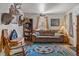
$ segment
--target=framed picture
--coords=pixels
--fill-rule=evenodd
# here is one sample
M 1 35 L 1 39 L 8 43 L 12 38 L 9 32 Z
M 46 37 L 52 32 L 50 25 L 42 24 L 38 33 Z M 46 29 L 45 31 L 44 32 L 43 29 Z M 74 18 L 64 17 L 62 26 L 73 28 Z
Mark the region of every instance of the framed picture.
M 72 13 L 70 13 L 69 16 L 69 34 L 72 38 L 73 36 L 73 22 L 72 17 Z
M 60 22 L 60 19 L 51 19 L 51 26 L 59 26 Z

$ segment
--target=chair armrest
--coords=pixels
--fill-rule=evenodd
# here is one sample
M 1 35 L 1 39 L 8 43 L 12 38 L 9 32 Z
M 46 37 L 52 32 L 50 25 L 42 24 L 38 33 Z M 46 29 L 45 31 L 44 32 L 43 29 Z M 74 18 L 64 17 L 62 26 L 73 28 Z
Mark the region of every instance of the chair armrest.
M 22 45 L 22 42 L 19 42 L 17 43 Z
M 19 45 L 16 46 L 12 47 L 11 46 L 11 50 L 15 49 L 22 48 L 25 46 L 26 46 L 26 44 L 23 44 Z

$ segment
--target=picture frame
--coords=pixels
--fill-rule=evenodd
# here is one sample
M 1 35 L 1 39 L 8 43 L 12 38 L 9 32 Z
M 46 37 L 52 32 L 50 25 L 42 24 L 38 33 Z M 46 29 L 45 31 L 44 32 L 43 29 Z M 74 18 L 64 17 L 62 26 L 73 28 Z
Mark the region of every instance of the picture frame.
M 60 19 L 51 19 L 51 26 L 59 26 L 60 24 Z

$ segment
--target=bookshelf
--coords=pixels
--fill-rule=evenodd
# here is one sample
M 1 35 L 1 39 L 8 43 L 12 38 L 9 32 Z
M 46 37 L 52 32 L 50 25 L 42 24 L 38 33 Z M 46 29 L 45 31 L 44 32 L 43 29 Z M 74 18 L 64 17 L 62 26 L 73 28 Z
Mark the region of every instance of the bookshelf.
M 33 25 L 33 19 L 29 18 L 30 19 L 26 19 L 26 22 L 23 26 L 23 33 L 25 41 L 32 41 L 32 37 Z

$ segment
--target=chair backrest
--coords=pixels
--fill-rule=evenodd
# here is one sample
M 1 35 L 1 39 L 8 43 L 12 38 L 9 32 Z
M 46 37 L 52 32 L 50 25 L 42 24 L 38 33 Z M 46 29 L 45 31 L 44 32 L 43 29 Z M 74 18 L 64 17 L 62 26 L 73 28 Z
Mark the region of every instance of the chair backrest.
M 7 45 L 9 40 L 8 39 L 8 32 L 7 31 L 9 30 L 6 29 L 4 29 L 2 30 L 2 34 L 1 38 L 3 41 L 3 46 Z
M 15 29 L 14 28 L 10 35 L 10 40 L 16 39 L 18 37 L 17 33 Z
M 10 54 L 10 49 L 9 45 L 8 34 L 7 29 L 3 29 L 5 30 L 2 30 L 2 34 L 1 38 L 3 42 L 3 46 L 5 50 L 5 55 L 9 56 Z
M 0 40 L 0 54 L 2 51 L 3 46 L 2 39 L 0 39 Z

